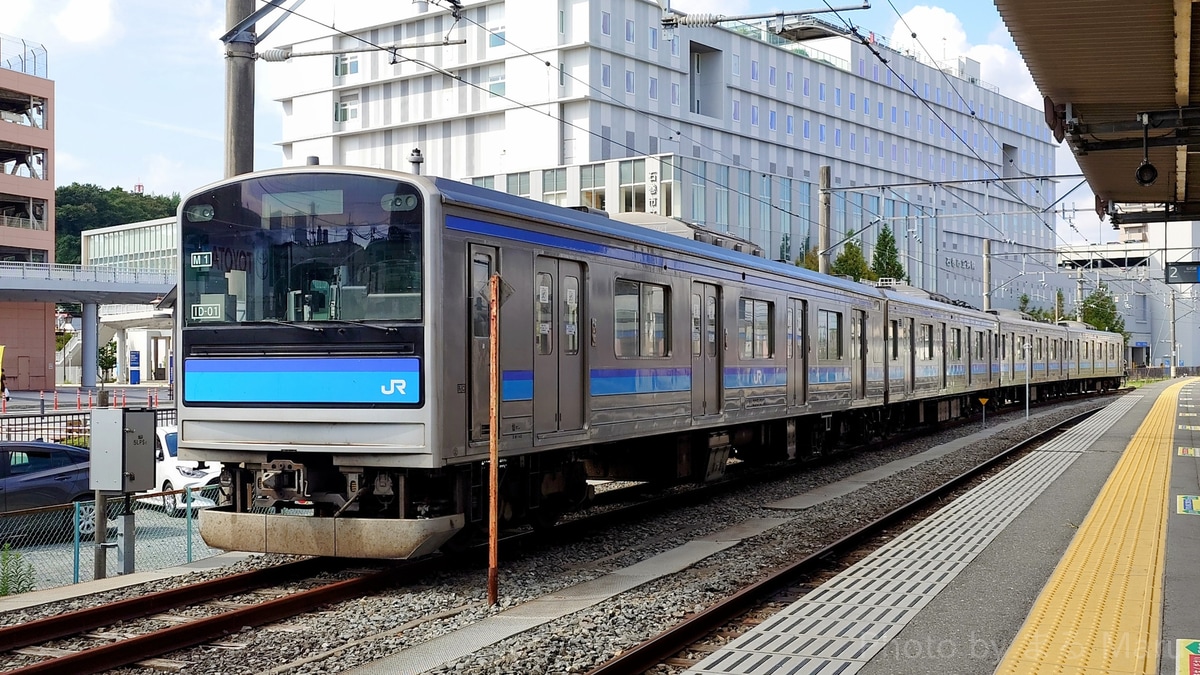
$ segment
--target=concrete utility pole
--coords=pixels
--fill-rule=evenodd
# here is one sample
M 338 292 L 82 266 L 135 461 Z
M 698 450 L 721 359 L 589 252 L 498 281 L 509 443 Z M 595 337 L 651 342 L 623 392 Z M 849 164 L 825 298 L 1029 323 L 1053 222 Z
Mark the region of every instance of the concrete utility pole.
M 254 171 L 254 71 L 256 39 L 254 28 L 250 26 L 227 41 L 226 48 L 225 170 L 226 178 Z M 255 0 L 226 0 L 226 21 L 228 30 L 232 30 L 254 12 Z
M 819 272 L 823 274 L 830 274 L 829 252 L 830 244 L 831 198 L 831 166 L 822 164 L 819 168 L 819 197 L 818 244 Z
M 991 293 L 992 285 L 991 262 L 991 239 L 984 239 L 982 243 L 983 287 L 983 311 L 989 311 L 991 308 Z

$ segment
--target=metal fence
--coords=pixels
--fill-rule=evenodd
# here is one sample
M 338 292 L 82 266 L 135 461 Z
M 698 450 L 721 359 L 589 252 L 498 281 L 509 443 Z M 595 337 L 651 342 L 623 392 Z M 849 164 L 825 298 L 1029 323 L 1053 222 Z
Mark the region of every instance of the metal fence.
M 69 413 L 61 413 L 45 415 L 33 414 L 8 414 L 0 417 L 0 440 L 13 441 L 42 441 L 66 444 L 86 448 L 90 446 L 90 411 Z M 168 426 L 177 424 L 177 410 L 173 408 L 159 408 L 155 410 L 157 426 Z
M 100 548 L 96 544 L 95 503 L 91 501 L 0 514 L 0 596 L 93 580 L 97 550 L 105 559 L 106 576 L 116 576 L 123 571 L 124 558 L 128 555 L 119 542 L 118 531 L 127 505 L 122 498 L 107 501 L 107 527 L 100 537 Z M 201 510 L 216 503 L 218 488 L 214 487 L 141 495 L 128 500 L 134 523 L 133 571 L 149 571 L 182 564 L 222 553 L 205 545 L 199 534 L 197 517 Z

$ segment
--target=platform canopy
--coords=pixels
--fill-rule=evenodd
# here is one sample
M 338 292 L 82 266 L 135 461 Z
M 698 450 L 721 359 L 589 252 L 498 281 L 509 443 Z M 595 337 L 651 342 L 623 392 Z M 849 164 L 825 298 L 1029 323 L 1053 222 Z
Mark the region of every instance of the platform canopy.
M 1190 0 L 994 0 L 1045 101 L 1047 121 L 1058 138 L 1067 140 L 1097 200 L 1097 208 L 1114 216 L 1114 204 L 1143 204 L 1150 208 L 1144 212 L 1122 209 L 1113 222 L 1135 222 L 1200 219 L 1200 102 L 1200 48 L 1197 25 L 1199 14 Z

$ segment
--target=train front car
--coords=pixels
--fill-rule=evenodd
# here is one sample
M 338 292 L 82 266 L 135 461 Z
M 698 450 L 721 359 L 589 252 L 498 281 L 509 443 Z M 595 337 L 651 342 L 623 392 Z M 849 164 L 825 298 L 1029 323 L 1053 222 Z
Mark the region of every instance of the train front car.
M 201 515 L 201 532 L 207 544 L 220 549 L 354 557 L 403 558 L 431 553 L 463 527 L 463 516 L 434 496 L 447 493 L 437 482 L 437 442 L 430 380 L 437 345 L 429 338 L 437 304 L 428 289 L 435 253 L 436 205 L 425 182 L 396 174 L 313 167 L 250 174 L 205 188 L 189 196 L 180 207 L 181 257 L 178 309 L 179 457 L 220 464 L 224 504 Z

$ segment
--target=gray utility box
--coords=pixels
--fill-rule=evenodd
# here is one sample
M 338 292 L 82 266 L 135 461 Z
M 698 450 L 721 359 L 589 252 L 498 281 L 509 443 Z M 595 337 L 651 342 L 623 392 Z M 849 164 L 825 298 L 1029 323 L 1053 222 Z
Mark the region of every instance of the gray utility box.
M 91 411 L 90 489 L 108 492 L 128 493 L 152 490 L 155 486 L 155 447 L 154 443 L 156 420 L 155 412 L 149 409 L 96 408 Z

